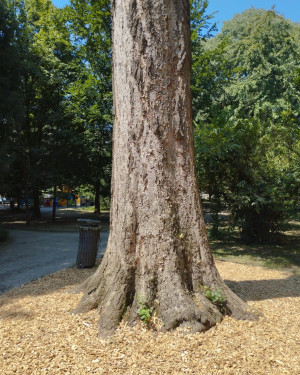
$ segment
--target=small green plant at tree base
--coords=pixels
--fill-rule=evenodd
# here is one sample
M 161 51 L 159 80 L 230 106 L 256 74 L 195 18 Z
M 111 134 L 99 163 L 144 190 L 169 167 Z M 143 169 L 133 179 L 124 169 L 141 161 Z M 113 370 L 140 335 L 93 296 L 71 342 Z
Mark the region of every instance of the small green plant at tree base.
M 145 325 L 148 325 L 150 322 L 153 310 L 153 307 L 149 307 L 145 300 L 143 298 L 139 297 L 138 299 L 139 303 L 138 301 L 139 308 L 137 309 L 137 313 L 139 317 Z
M 226 297 L 222 295 L 222 291 L 219 289 L 218 289 L 215 291 L 214 291 L 207 286 L 204 286 L 204 293 L 207 298 L 215 305 L 217 306 L 221 313 L 225 313 L 226 309 L 226 301 L 227 303 Z

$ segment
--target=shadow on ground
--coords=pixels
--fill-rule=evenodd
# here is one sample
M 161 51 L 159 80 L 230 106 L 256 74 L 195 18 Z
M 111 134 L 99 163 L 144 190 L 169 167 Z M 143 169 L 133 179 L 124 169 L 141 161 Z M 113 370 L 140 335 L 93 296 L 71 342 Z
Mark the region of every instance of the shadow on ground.
M 87 219 L 100 220 L 102 231 L 108 231 L 109 225 L 109 212 L 103 212 L 99 214 L 95 214 L 90 210 L 80 208 L 59 208 L 56 212 L 56 217 L 54 222 L 51 221 L 52 211 L 48 209 L 41 209 L 41 218 L 31 218 L 30 223 L 26 223 L 26 214 L 25 210 L 6 210 L 0 211 L 0 222 L 2 227 L 8 229 L 20 229 L 29 230 L 67 232 L 74 232 L 78 231 L 78 219 Z
M 28 296 L 39 297 L 45 295 L 51 294 L 60 289 L 66 289 L 66 292 L 72 292 L 74 287 L 93 274 L 100 263 L 102 259 L 98 259 L 94 268 L 78 269 L 74 267 L 63 270 L 36 280 L 20 287 L 11 290 L 0 296 L 0 308 L 11 303 L 15 300 L 21 300 Z M 300 277 L 291 275 L 283 279 L 255 280 L 237 281 L 225 280 L 226 284 L 241 298 L 246 301 L 258 301 L 278 298 L 295 297 L 300 297 Z M 14 310 L 5 311 L 4 316 L 0 311 L 0 318 L 30 319 L 34 316 L 26 312 L 22 311 L 22 304 L 18 305 L 14 305 Z
M 226 284 L 241 298 L 244 300 L 253 301 L 258 301 L 277 298 L 296 297 L 300 297 L 300 276 L 291 275 L 284 279 L 257 280 L 241 281 L 237 281 L 225 280 Z
M 288 267 L 293 266 L 300 267 L 300 235 L 282 235 L 278 244 L 268 244 L 264 245 L 258 244 L 248 245 L 243 243 L 240 239 L 234 238 L 227 241 L 211 241 L 211 247 L 214 255 L 220 258 L 224 257 L 225 261 L 228 256 L 239 258 L 238 257 L 247 256 L 255 260 L 262 260 L 265 266 L 269 265 L 275 267 L 277 265 L 283 267 Z

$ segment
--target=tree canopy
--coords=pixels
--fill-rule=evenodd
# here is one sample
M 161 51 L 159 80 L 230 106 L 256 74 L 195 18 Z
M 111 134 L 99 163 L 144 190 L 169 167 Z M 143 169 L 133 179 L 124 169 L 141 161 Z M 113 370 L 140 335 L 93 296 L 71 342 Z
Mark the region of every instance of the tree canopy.
M 224 208 L 230 211 L 231 224 L 238 227 L 245 241 L 267 241 L 280 228 L 283 221 L 299 204 L 299 155 L 300 71 L 299 66 L 300 42 L 300 26 L 278 15 L 275 11 L 251 8 L 223 24 L 222 32 L 213 37 L 214 27 L 213 15 L 207 14 L 208 0 L 190 0 L 191 18 L 191 44 L 193 56 L 191 80 L 195 137 L 196 166 L 201 190 L 210 194 L 214 223 L 212 233 L 219 234 L 219 212 Z M 112 119 L 111 24 L 110 1 L 71 0 L 69 5 L 61 9 L 55 7 L 50 0 L 2 0 L 0 6 L 0 156 L 3 161 L 0 166 L 0 194 L 21 198 L 35 197 L 36 206 L 41 191 L 64 185 L 74 188 L 87 184 L 96 194 L 96 213 L 100 210 L 99 195 L 110 197 Z
M 299 25 L 294 24 L 272 11 L 250 9 L 226 22 L 220 34 L 208 41 L 204 47 L 204 53 L 195 56 L 193 78 L 196 139 L 196 153 L 199 177 L 202 189 L 209 192 L 217 214 L 225 204 L 231 212 L 232 225 L 238 225 L 245 240 L 254 240 L 265 241 L 280 227 L 280 223 L 299 202 L 300 153 L 299 130 L 300 96 L 298 83 L 299 65 Z M 214 230 L 217 232 L 219 223 L 216 215 Z
M 1 152 L 6 162 L 1 165 L 0 191 L 16 198 L 25 197 L 36 197 L 37 207 L 40 191 L 59 186 L 79 187 L 80 185 L 103 186 L 102 193 L 109 195 L 111 148 L 111 113 L 112 109 L 111 88 L 111 75 L 110 18 L 108 1 L 97 2 L 75 1 L 69 6 L 62 9 L 57 8 L 48 0 L 38 0 L 16 1 L 6 0 L 1 3 L 1 52 L 1 68 L 0 78 L 2 98 L 0 111 L 1 133 Z

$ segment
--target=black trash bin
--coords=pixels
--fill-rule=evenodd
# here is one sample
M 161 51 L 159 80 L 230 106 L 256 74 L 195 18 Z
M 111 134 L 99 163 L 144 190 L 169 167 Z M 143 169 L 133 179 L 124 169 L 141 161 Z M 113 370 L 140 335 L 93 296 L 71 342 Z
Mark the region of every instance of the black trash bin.
M 77 256 L 76 265 L 79 268 L 85 268 L 92 267 L 95 265 L 100 239 L 100 221 L 85 219 L 78 219 L 78 222 L 80 222 L 79 233 L 79 244 Z

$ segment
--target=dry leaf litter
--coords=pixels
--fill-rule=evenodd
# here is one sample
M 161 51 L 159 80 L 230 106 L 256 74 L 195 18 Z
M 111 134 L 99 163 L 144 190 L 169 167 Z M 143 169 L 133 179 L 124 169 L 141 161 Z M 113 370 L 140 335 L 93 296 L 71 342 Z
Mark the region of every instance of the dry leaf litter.
M 72 268 L 61 271 L 10 291 L 0 296 L 0 374 L 20 374 L 24 375 L 47 374 L 83 375 L 88 374 L 150 374 L 261 375 L 300 374 L 300 278 L 287 273 L 251 266 L 225 262 L 216 262 L 220 273 L 233 290 L 252 306 L 264 314 L 258 322 L 240 321 L 227 317 L 221 323 L 204 333 L 186 335 L 181 330 L 165 333 L 148 330 L 141 324 L 132 328 L 123 323 L 112 337 L 106 340 L 99 339 L 97 333 L 98 311 L 92 311 L 86 314 L 74 315 L 70 314 L 77 304 L 81 295 L 69 293 L 70 288 L 80 283 L 94 271 L 90 269 L 80 270 Z

